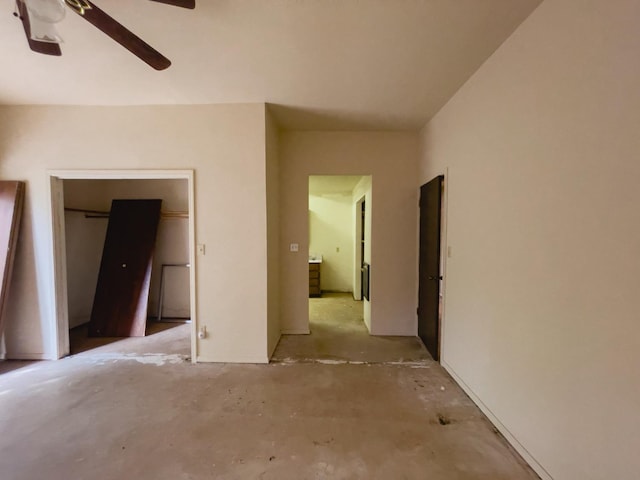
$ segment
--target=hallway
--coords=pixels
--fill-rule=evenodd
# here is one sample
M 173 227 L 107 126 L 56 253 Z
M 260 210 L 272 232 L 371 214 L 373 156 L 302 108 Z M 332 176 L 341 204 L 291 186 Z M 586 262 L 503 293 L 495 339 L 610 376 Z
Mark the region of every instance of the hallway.
M 381 363 L 419 363 L 427 360 L 431 361 L 431 357 L 417 337 L 370 336 L 363 321 L 363 301 L 354 301 L 351 293 L 323 293 L 322 297 L 309 298 L 310 318 L 309 322 L 311 335 L 283 335 L 272 358 L 272 362 L 314 362 Z
M 3 480 L 66 479 L 110 480 L 129 477 L 138 480 L 213 479 L 236 480 L 356 480 L 421 479 L 438 480 L 533 480 L 538 478 L 497 432 L 478 409 L 435 361 L 412 338 L 370 337 L 354 322 L 335 317 L 323 322 L 314 317 L 311 336 L 283 337 L 274 362 L 268 365 L 232 364 L 191 364 L 183 353 L 190 326 L 185 324 L 144 338 L 127 339 L 54 362 L 20 362 L 0 376 L 0 468 Z M 332 311 L 331 302 L 316 311 Z M 333 306 L 346 302 L 345 298 L 336 298 Z

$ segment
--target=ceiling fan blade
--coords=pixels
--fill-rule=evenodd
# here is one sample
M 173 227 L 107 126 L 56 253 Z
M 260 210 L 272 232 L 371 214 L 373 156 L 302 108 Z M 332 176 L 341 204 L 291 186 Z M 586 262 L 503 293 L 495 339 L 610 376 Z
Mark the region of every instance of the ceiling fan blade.
M 162 70 L 167 68 L 171 65 L 171 61 L 156 50 L 91 2 L 82 0 L 82 2 L 72 2 L 84 4 L 78 8 L 71 6 L 71 9 L 83 18 L 152 67 L 157 70 Z
M 176 6 L 190 9 L 194 9 L 195 7 L 195 0 L 150 0 L 160 3 Z
M 58 43 L 46 42 L 34 40 L 31 37 L 31 27 L 27 8 L 23 0 L 16 0 L 16 4 L 18 11 L 18 15 L 23 24 L 24 29 L 30 49 L 35 52 L 48 55 L 59 56 L 62 54 L 61 49 Z

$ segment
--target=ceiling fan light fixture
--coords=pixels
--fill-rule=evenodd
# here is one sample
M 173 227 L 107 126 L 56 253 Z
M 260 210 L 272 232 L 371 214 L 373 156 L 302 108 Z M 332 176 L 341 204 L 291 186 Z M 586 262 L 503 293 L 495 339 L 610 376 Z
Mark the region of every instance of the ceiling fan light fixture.
M 30 38 L 35 41 L 51 43 L 62 43 L 63 39 L 59 34 L 54 23 L 44 22 L 36 18 L 31 18 L 30 23 L 31 29 L 30 34 Z
M 29 14 L 30 20 L 36 19 L 46 23 L 58 23 L 64 19 L 66 12 L 66 5 L 64 0 L 24 0 Z
M 15 0 L 16 9 L 14 15 L 21 20 L 31 50 L 37 53 L 54 56 L 60 56 L 62 52 L 59 44 L 63 41 L 56 28 L 56 24 L 63 20 L 68 7 L 89 23 L 124 47 L 140 59 L 156 70 L 163 70 L 171 66 L 171 61 L 109 15 L 88 0 Z M 187 8 L 195 8 L 195 0 L 153 0 L 157 2 Z
M 31 29 L 30 38 L 35 41 L 51 43 L 62 43 L 62 38 L 58 33 L 55 25 L 64 19 L 66 12 L 65 0 L 25 0 L 25 4 L 28 12 Z

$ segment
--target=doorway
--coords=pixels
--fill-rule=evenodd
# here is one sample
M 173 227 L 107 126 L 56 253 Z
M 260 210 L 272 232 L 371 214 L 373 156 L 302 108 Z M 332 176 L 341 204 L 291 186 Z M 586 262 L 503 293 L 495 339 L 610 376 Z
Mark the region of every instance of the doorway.
M 311 334 L 332 336 L 337 333 L 344 335 L 369 335 L 365 319 L 365 301 L 362 295 L 362 265 L 369 254 L 370 230 L 366 224 L 371 221 L 366 212 L 367 198 L 370 194 L 371 176 L 322 175 L 309 177 L 309 320 Z
M 188 342 L 185 346 L 191 354 L 191 359 L 195 362 L 195 296 L 194 241 L 195 222 L 193 216 L 193 171 L 61 171 L 49 172 L 51 190 L 52 232 L 54 255 L 56 324 L 57 334 L 57 357 L 61 358 L 71 352 L 69 329 L 87 320 L 87 309 L 91 308 L 96 283 L 83 285 L 87 278 L 97 276 L 109 210 L 104 206 L 105 199 L 119 198 L 166 198 L 163 210 L 170 217 L 160 223 L 153 268 L 148 315 L 152 317 L 189 317 L 191 324 L 181 328 L 181 335 L 188 335 Z M 175 309 L 173 295 L 160 294 L 161 286 L 168 292 L 172 287 L 182 288 L 179 312 Z M 173 325 L 150 324 L 152 332 L 162 331 Z M 178 263 L 176 259 L 176 241 L 181 244 Z M 165 265 L 184 267 L 165 269 Z M 78 265 L 84 261 L 90 265 Z
M 422 362 L 430 357 L 420 341 L 414 336 L 384 336 L 372 334 L 371 304 L 376 300 L 376 285 L 370 282 L 367 299 L 362 290 L 362 265 L 371 266 L 373 247 L 371 237 L 375 207 L 373 191 L 373 178 L 370 174 L 354 178 L 337 175 L 312 175 L 307 178 L 308 184 L 308 251 L 311 257 L 322 261 L 320 269 L 320 297 L 307 297 L 310 329 L 304 334 L 293 332 L 283 335 L 271 359 L 271 362 L 370 363 Z M 348 260 L 344 264 L 347 288 L 338 292 L 331 280 L 337 256 L 349 254 Z M 342 203 L 342 213 L 336 204 Z

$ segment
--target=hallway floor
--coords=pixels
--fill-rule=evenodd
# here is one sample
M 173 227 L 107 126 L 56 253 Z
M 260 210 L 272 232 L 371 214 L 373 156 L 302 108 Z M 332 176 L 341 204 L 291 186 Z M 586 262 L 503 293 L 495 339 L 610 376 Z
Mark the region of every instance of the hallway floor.
M 432 360 L 430 356 L 419 339 L 412 337 L 384 336 L 370 336 L 363 320 L 363 301 L 354 301 L 351 293 L 324 293 L 321 297 L 309 299 L 309 320 L 311 335 L 283 335 L 271 361 L 281 362 L 294 361 L 321 361 L 379 363 L 397 362 L 402 363 Z
M 6 363 L 0 378 L 0 469 L 2 480 L 67 479 L 107 480 L 130 478 L 138 480 L 255 479 L 290 480 L 327 479 L 530 480 L 537 478 L 440 366 L 428 358 L 420 343 L 408 342 L 404 351 L 394 340 L 369 337 L 374 350 L 388 345 L 385 355 L 374 356 L 349 323 L 337 322 L 333 317 L 323 324 L 322 317 L 312 323 L 313 335 L 299 337 L 308 344 L 308 351 L 291 339 L 283 338 L 278 361 L 269 365 L 191 364 L 183 353 L 185 337 L 188 343 L 190 325 L 182 325 L 145 337 L 113 343 L 56 362 Z M 345 350 L 350 341 L 357 346 L 353 353 Z

